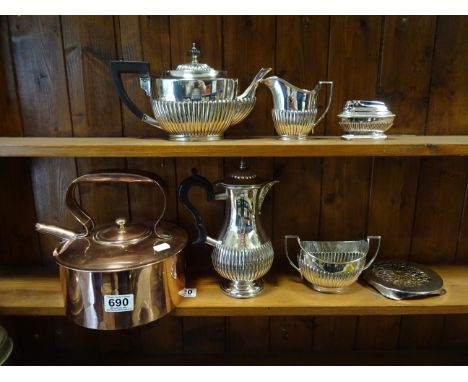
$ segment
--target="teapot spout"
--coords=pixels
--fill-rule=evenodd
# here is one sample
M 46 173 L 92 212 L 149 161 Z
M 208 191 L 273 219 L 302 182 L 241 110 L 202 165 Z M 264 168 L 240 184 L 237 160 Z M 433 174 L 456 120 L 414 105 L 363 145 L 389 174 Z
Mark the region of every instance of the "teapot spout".
M 255 95 L 255 93 L 259 83 L 260 83 L 266 74 L 270 72 L 273 68 L 261 68 L 250 84 L 241 95 L 238 96 L 237 99 L 238 100 L 253 98 Z
M 36 223 L 35 228 L 37 232 L 48 234 L 60 238 L 58 239 L 67 240 L 72 240 L 76 239 L 79 235 L 79 234 L 69 230 L 52 225 L 49 225 L 40 223 Z
M 258 207 L 259 213 L 260 213 L 264 200 L 269 191 L 275 184 L 279 183 L 278 179 L 264 184 L 260 190 L 258 198 Z

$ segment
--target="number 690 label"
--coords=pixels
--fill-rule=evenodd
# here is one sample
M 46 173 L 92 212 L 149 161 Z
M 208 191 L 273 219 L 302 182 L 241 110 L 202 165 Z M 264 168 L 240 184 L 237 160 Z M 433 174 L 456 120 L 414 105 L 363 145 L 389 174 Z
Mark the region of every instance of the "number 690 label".
M 126 295 L 104 295 L 104 308 L 105 312 L 117 312 L 134 311 L 134 294 L 128 294 Z

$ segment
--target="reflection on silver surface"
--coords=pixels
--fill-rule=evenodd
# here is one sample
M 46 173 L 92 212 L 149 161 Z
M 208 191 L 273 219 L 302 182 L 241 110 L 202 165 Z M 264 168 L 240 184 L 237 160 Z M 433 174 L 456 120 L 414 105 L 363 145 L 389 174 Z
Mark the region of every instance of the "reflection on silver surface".
M 281 78 L 274 76 L 265 79 L 262 81 L 270 90 L 273 97 L 274 108 L 272 111 L 272 115 L 276 131 L 280 140 L 299 139 L 304 139 L 309 133 L 313 132 L 313 127 L 320 122 L 328 111 L 331 103 L 333 84 L 331 81 L 320 81 L 313 90 L 300 89 Z M 317 113 L 317 97 L 322 85 L 329 86 L 328 100 L 327 105 L 319 118 L 315 120 Z
M 367 269 L 374 261 L 378 253 L 380 246 L 380 236 L 368 236 L 367 240 L 351 241 L 301 241 L 298 236 L 290 235 L 285 235 L 285 247 L 286 255 L 290 263 L 306 280 L 310 282 L 315 290 L 328 293 L 339 293 L 343 292 L 344 288 L 350 285 L 356 281 L 363 270 Z M 298 266 L 296 266 L 289 256 L 288 251 L 288 239 L 296 239 L 300 248 L 297 258 Z M 375 252 L 371 259 L 366 263 L 366 258 L 371 241 L 376 241 L 377 244 Z
M 238 298 L 252 297 L 260 293 L 263 287 L 260 279 L 270 270 L 273 260 L 274 254 L 272 245 L 260 222 L 260 210 L 266 195 L 271 187 L 279 181 L 265 182 L 257 178 L 256 173 L 248 168 L 242 159 L 240 168 L 232 172 L 216 185 L 224 188 L 224 192 L 215 194 L 211 182 L 197 174 L 195 169 L 191 177 L 184 180 L 179 187 L 179 197 L 184 206 L 192 213 L 199 232 L 197 243 L 204 242 L 214 247 L 211 257 L 214 269 L 225 279 L 221 284 L 222 290 L 231 297 Z M 202 223 L 200 214 L 188 199 L 188 192 L 194 185 L 207 189 L 209 200 L 226 200 L 226 214 L 223 226 L 217 238 L 208 235 Z
M 351 100 L 346 102 L 342 112 L 338 116 L 338 121 L 343 132 L 342 138 L 347 140 L 358 139 L 386 139 L 387 137 L 384 133 L 392 126 L 395 116 L 387 107 L 383 102 L 377 101 L 355 100 Z
M 389 259 L 380 261 L 375 263 L 363 273 L 363 278 L 383 295 L 388 298 L 395 300 L 424 297 L 428 296 L 445 294 L 446 292 L 443 288 L 443 279 L 435 272 L 426 266 L 412 262 L 400 259 Z
M 161 128 L 169 134 L 169 139 L 178 141 L 217 140 L 222 139 L 225 131 L 231 126 L 239 122 L 249 114 L 255 103 L 255 97 L 241 100 L 224 100 L 181 102 L 164 101 L 155 99 L 152 103 L 153 108 L 153 112 L 156 117 Z
M 191 62 L 178 65 L 175 70 L 165 70 L 159 78 L 150 75 L 150 68 L 148 62 L 116 61 L 111 62 L 112 79 L 123 102 L 139 119 L 168 133 L 171 140 L 185 141 L 196 140 L 213 140 L 222 139 L 225 131 L 229 126 L 239 123 L 251 112 L 255 103 L 255 94 L 259 83 L 272 68 L 261 68 L 257 73 L 243 93 L 239 95 L 238 79 L 228 77 L 226 72 L 213 69 L 209 65 L 199 62 L 200 51 L 194 43 L 188 53 L 191 58 Z M 140 80 L 140 86 L 149 98 L 153 108 L 154 118 L 144 113 L 130 98 L 124 88 L 121 75 L 125 73 L 137 73 Z

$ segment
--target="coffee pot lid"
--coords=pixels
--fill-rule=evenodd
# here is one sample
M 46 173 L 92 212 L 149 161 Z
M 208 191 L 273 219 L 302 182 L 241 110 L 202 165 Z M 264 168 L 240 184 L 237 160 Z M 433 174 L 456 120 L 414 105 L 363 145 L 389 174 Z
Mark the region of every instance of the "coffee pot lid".
M 216 70 L 211 67 L 207 64 L 198 62 L 198 58 L 201 54 L 201 51 L 196 47 L 196 43 L 193 43 L 192 47 L 187 53 L 191 58 L 191 62 L 178 65 L 176 70 L 165 71 L 161 77 L 163 79 L 207 79 L 226 78 L 227 76 L 226 72 Z
M 246 186 L 261 185 L 265 183 L 265 181 L 257 176 L 257 175 L 253 170 L 248 167 L 243 157 L 240 162 L 240 165 L 238 169 L 234 170 L 222 180 L 219 184 L 223 186 Z

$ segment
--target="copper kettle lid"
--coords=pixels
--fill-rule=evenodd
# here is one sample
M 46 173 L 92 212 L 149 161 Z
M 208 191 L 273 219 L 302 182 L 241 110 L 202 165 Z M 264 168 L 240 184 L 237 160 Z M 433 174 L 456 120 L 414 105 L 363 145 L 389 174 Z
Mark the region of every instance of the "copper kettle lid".
M 119 271 L 133 269 L 158 262 L 181 251 L 187 245 L 187 234 L 183 229 L 173 224 L 161 220 L 166 208 L 166 198 L 163 186 L 163 181 L 156 175 L 146 171 L 127 170 L 109 170 L 83 175 L 72 182 L 66 191 L 66 204 L 73 216 L 83 225 L 84 231 L 79 234 L 62 228 L 44 224 L 36 223 L 36 230 L 60 237 L 62 241 L 54 251 L 54 257 L 59 264 L 75 270 L 105 272 L 110 271 Z M 134 183 L 152 185 L 162 194 L 162 210 L 155 221 L 147 222 L 133 222 L 129 223 L 123 218 L 116 219 L 115 223 L 95 227 L 94 220 L 80 206 L 75 197 L 75 188 L 82 183 L 104 184 L 111 183 Z
M 151 223 L 137 223 L 129 225 L 129 231 L 128 235 L 119 234 L 112 226 L 106 225 L 101 227 L 90 235 L 61 243 L 54 252 L 56 262 L 67 268 L 83 271 L 98 272 L 109 272 L 130 270 L 157 263 L 171 256 L 178 254 L 186 246 L 188 238 L 185 230 L 169 222 L 160 221 L 157 228 L 157 235 L 151 228 Z M 116 237 L 111 238 L 112 233 L 116 233 Z

